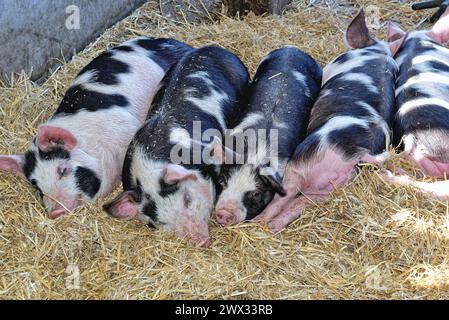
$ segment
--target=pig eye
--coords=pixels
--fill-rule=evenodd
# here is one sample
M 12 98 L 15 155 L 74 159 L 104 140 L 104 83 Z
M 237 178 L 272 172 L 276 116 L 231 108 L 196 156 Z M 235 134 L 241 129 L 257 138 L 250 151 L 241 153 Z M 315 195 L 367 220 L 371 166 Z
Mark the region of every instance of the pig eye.
M 62 178 L 69 175 L 72 171 L 71 167 L 67 164 L 62 164 L 58 166 L 57 171 L 58 174 L 60 178 Z

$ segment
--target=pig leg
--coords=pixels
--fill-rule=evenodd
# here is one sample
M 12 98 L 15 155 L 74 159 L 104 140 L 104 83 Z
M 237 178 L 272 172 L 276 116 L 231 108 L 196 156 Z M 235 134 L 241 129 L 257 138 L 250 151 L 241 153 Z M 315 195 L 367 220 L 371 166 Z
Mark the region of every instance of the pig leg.
M 271 202 L 254 220 L 264 222 L 269 222 L 281 212 L 284 206 L 286 206 L 293 198 L 294 200 L 295 194 L 293 193 L 287 193 L 287 195 L 283 197 L 276 195 L 274 199 Z
M 414 159 L 415 162 L 425 174 L 431 176 L 439 178 L 445 178 L 448 176 L 449 172 L 449 163 L 444 163 L 424 157 L 423 158 L 415 160 Z
M 413 179 L 409 176 L 397 176 L 393 175 L 390 171 L 384 170 L 378 174 L 386 181 L 386 182 L 405 186 L 410 186 L 421 192 L 430 196 L 430 197 L 445 201 L 445 200 L 449 200 L 449 180 L 433 182 L 425 182 L 417 181 Z
M 329 194 L 328 192 L 323 192 L 322 194 L 306 195 L 301 196 L 295 199 L 288 204 L 288 206 L 284 207 L 283 211 L 271 220 L 268 224 L 268 226 L 271 232 L 279 232 L 292 222 L 299 217 L 303 210 L 308 206 L 319 201 L 326 199 Z
M 282 207 L 278 206 L 274 206 L 266 215 L 260 219 L 268 223 L 269 229 L 273 232 L 277 232 L 283 229 L 300 215 L 303 209 L 317 201 L 325 200 L 334 189 L 347 183 L 352 178 L 352 170 L 349 170 L 336 175 L 336 180 L 330 180 L 324 185 L 322 185 L 319 191 L 308 192 L 293 199 L 291 197 L 285 201 L 283 203 Z

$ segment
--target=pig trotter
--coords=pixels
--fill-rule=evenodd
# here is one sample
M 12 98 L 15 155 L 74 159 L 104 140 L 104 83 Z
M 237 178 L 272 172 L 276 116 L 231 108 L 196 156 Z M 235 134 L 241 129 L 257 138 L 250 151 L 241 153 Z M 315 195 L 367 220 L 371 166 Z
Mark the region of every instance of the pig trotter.
M 382 170 L 379 174 L 382 179 L 388 183 L 392 183 L 397 185 L 406 186 L 410 186 L 422 193 L 428 195 L 432 198 L 445 201 L 449 199 L 449 180 L 432 182 L 425 182 L 417 181 L 413 179 L 409 176 L 397 176 L 393 175 L 390 171 L 386 170 Z

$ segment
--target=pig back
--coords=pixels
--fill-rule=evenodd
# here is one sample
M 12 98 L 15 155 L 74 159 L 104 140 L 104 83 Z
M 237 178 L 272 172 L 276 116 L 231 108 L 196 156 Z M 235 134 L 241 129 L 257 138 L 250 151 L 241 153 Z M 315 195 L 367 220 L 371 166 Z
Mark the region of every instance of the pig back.
M 278 130 L 278 146 L 279 156 L 283 158 L 289 158 L 297 146 L 305 137 L 311 109 L 314 101 L 318 95 L 321 82 L 322 70 L 318 63 L 306 53 L 294 47 L 285 47 L 271 52 L 260 64 L 257 70 L 253 81 L 250 86 L 247 113 L 240 124 L 246 128 L 257 129 L 265 129 L 268 136 L 270 129 Z
M 397 109 L 395 120 L 394 134 L 395 138 L 395 145 L 399 145 L 401 137 L 405 134 L 414 133 L 420 131 L 427 131 L 430 129 L 440 130 L 442 132 L 449 132 L 449 100 L 448 95 L 449 89 L 449 85 L 447 81 L 449 73 L 449 49 L 443 47 L 430 39 L 424 39 L 417 37 L 409 37 L 401 48 L 396 57 L 399 67 L 399 72 L 396 91 Z M 434 142 L 429 141 L 429 146 Z M 420 135 L 424 138 L 425 135 Z

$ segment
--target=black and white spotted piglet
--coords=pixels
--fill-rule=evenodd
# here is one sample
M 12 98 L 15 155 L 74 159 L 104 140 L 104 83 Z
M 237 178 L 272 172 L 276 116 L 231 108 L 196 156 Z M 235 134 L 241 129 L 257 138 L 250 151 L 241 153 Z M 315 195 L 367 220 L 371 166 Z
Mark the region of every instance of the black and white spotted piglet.
M 395 140 L 398 145 L 401 140 L 404 150 L 400 155 L 412 161 L 421 169 L 424 174 L 440 178 L 447 178 L 449 174 L 449 50 L 442 45 L 449 41 L 449 11 L 448 9 L 436 23 L 431 30 L 415 31 L 407 33 L 395 24 L 390 24 L 388 30 L 388 41 L 401 48 L 395 57 L 399 67 L 399 73 L 396 91 L 398 109 L 395 118 L 394 130 L 397 134 Z M 432 183 L 416 181 L 407 175 L 395 176 L 389 172 L 385 172 L 384 178 L 395 183 L 412 186 L 439 199 L 449 199 L 449 181 L 439 181 Z
M 260 63 L 253 81 L 250 87 L 247 113 L 243 119 L 231 132 L 231 136 L 246 138 L 244 164 L 235 164 L 223 166 L 219 181 L 223 184 L 224 189 L 218 199 L 216 206 L 216 219 L 222 225 L 227 225 L 254 218 L 266 207 L 276 193 L 283 195 L 282 179 L 285 167 L 297 146 L 305 137 L 311 108 L 318 94 L 321 83 L 322 70 L 318 63 L 307 54 L 294 47 L 286 47 L 272 52 Z M 238 153 L 237 142 L 234 146 L 234 151 Z
M 219 164 L 224 156 L 220 141 L 224 131 L 240 111 L 239 104 L 248 85 L 248 72 L 238 57 L 226 50 L 218 47 L 204 47 L 192 51 L 184 56 L 176 66 L 168 73 L 158 94 L 148 120 L 136 134 L 128 149 L 123 170 L 123 182 L 124 192 L 103 208 L 112 216 L 123 219 L 136 218 L 152 226 L 175 232 L 179 238 L 189 238 L 197 247 L 207 246 L 209 242 L 208 223 L 214 204 L 216 193 L 214 182 L 219 172 Z
M 449 9 L 430 30 L 406 32 L 396 25 L 389 24 L 388 39 L 392 42 L 404 41 L 395 58 L 399 67 L 399 73 L 396 90 L 398 110 L 395 119 L 394 131 L 397 133 L 396 144 L 402 137 L 404 149 L 403 156 L 412 160 L 425 174 L 441 178 L 449 174 L 449 50 L 442 45 L 449 40 Z
M 394 83 L 397 71 L 397 66 L 386 43 L 374 40 L 370 35 L 366 26 L 363 11 L 361 11 L 350 24 L 346 33 L 346 39 L 349 46 L 354 49 L 341 55 L 323 69 L 322 91 L 312 109 L 307 138 L 297 147 L 293 157 L 287 166 L 283 183 L 287 196 L 275 198 L 258 218 L 269 223 L 269 228 L 274 231 L 280 230 L 294 220 L 309 203 L 325 198 L 334 188 L 346 184 L 352 178 L 355 167 L 359 162 L 380 163 L 387 159 L 388 154 L 385 150 L 389 143 L 390 130 L 389 125 L 392 121 L 394 109 Z
M 37 134 L 33 139 L 25 155 L 0 156 L 0 170 L 16 174 L 28 180 L 39 190 L 50 218 L 56 218 L 78 207 L 82 201 L 90 201 L 109 194 L 119 182 L 126 150 L 133 136 L 144 121 L 152 100 L 165 73 L 184 54 L 192 48 L 176 40 L 166 39 L 154 39 L 142 37 L 128 41 L 101 54 L 86 66 L 72 82 L 54 115 L 44 124 L 39 126 Z

